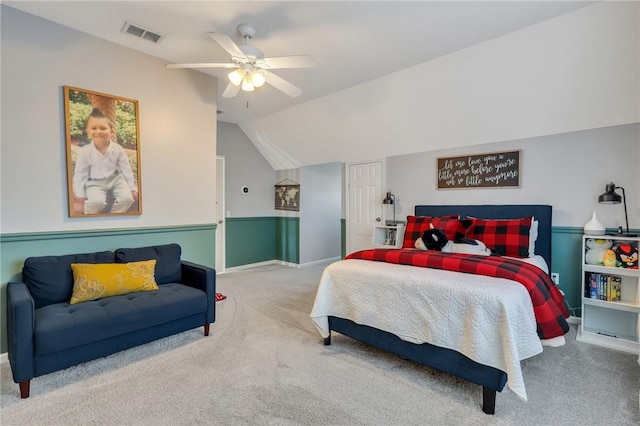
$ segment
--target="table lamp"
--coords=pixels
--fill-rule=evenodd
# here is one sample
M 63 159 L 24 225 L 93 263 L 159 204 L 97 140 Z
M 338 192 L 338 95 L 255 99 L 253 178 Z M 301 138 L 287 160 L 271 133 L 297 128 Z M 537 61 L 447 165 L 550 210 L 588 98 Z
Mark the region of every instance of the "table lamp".
M 626 233 L 622 233 L 620 226 L 618 233 L 622 236 L 636 237 L 638 235 L 629 233 L 629 228 L 627 211 L 625 191 L 623 187 L 616 186 L 612 181 L 605 186 L 605 192 L 598 197 L 598 202 L 604 204 L 618 204 L 622 201 L 624 206 L 626 229 Z M 617 189 L 622 189 L 622 197 L 615 191 Z
M 388 205 L 393 205 L 393 224 L 391 225 L 396 225 L 395 201 L 395 195 L 392 194 L 391 191 L 388 191 L 385 198 L 383 200 L 383 204 Z

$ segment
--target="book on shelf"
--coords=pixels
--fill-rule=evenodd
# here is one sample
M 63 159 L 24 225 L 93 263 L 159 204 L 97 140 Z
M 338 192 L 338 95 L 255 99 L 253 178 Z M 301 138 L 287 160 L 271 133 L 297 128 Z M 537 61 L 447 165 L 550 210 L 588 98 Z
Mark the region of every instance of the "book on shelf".
M 391 228 L 387 228 L 385 243 L 385 244 L 390 245 L 395 245 L 396 243 L 396 230 Z
M 621 277 L 614 275 L 595 273 L 586 273 L 585 280 L 585 297 L 593 299 L 608 301 L 621 301 Z
M 621 277 L 617 276 L 611 276 L 611 296 L 612 296 L 610 300 L 613 301 L 620 301 L 621 299 Z

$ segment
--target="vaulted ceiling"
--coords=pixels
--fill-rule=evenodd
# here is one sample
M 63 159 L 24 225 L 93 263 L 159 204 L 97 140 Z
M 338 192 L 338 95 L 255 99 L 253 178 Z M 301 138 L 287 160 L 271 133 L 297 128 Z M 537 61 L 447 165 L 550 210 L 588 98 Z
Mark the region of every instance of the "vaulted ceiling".
M 219 120 L 239 124 L 352 87 L 532 25 L 582 7 L 593 2 L 571 1 L 3 1 L 6 5 L 162 59 L 169 63 L 196 62 L 229 62 L 229 54 L 208 36 L 208 31 L 229 35 L 237 43 L 242 42 L 235 28 L 246 21 L 256 27 L 258 33 L 250 43 L 260 49 L 269 57 L 302 54 L 310 54 L 317 64 L 317 68 L 279 70 L 274 72 L 302 89 L 302 96 L 292 98 L 268 85 L 253 92 L 242 92 L 235 98 L 218 98 Z M 121 31 L 126 21 L 163 36 L 160 42 L 156 44 Z M 199 71 L 219 78 L 218 93 L 222 94 L 227 85 L 228 69 L 200 69 Z

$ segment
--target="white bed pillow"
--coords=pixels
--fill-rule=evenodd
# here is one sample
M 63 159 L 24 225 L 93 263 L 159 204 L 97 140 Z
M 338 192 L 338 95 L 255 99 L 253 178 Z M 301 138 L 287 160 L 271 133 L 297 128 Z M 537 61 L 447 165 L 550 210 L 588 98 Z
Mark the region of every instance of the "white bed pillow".
M 534 257 L 535 255 L 535 245 L 538 235 L 538 229 L 539 223 L 533 216 L 532 220 L 533 218 L 532 224 L 530 229 L 529 244 L 529 257 Z

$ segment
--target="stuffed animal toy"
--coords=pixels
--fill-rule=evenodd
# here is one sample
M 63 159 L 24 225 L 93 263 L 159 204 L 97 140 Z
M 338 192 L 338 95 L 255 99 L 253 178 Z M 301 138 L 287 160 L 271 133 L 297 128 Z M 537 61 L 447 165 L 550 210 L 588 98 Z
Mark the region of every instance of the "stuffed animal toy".
M 616 258 L 616 253 L 615 251 L 611 249 L 607 249 L 604 254 L 603 261 L 604 266 L 611 267 L 615 267 L 619 266 L 619 263 Z
M 414 243 L 414 247 L 419 250 L 428 250 L 422 239 L 422 237 L 419 237 Z
M 638 247 L 633 246 L 627 243 L 620 243 L 616 248 L 615 252 L 617 261 L 619 262 L 623 268 L 638 269 L 639 262 L 639 258 Z
M 461 253 L 481 255 L 491 255 L 490 250 L 486 248 L 485 244 L 479 240 L 463 239 L 453 241 L 449 241 L 445 234 L 442 230 L 432 228 L 424 232 L 421 238 L 417 239 L 414 245 L 415 248 L 422 250 L 429 250 L 456 253 Z
M 423 233 L 422 237 L 420 237 L 414 242 L 414 247 L 421 250 L 443 251 L 442 249 L 446 246 L 449 241 L 444 232 L 439 230 L 435 230 L 432 224 L 430 224 L 430 230 Z
M 612 241 L 610 240 L 590 238 L 586 240 L 586 249 L 585 260 L 587 264 L 598 265 L 602 265 L 604 261 L 605 252 L 612 247 Z

